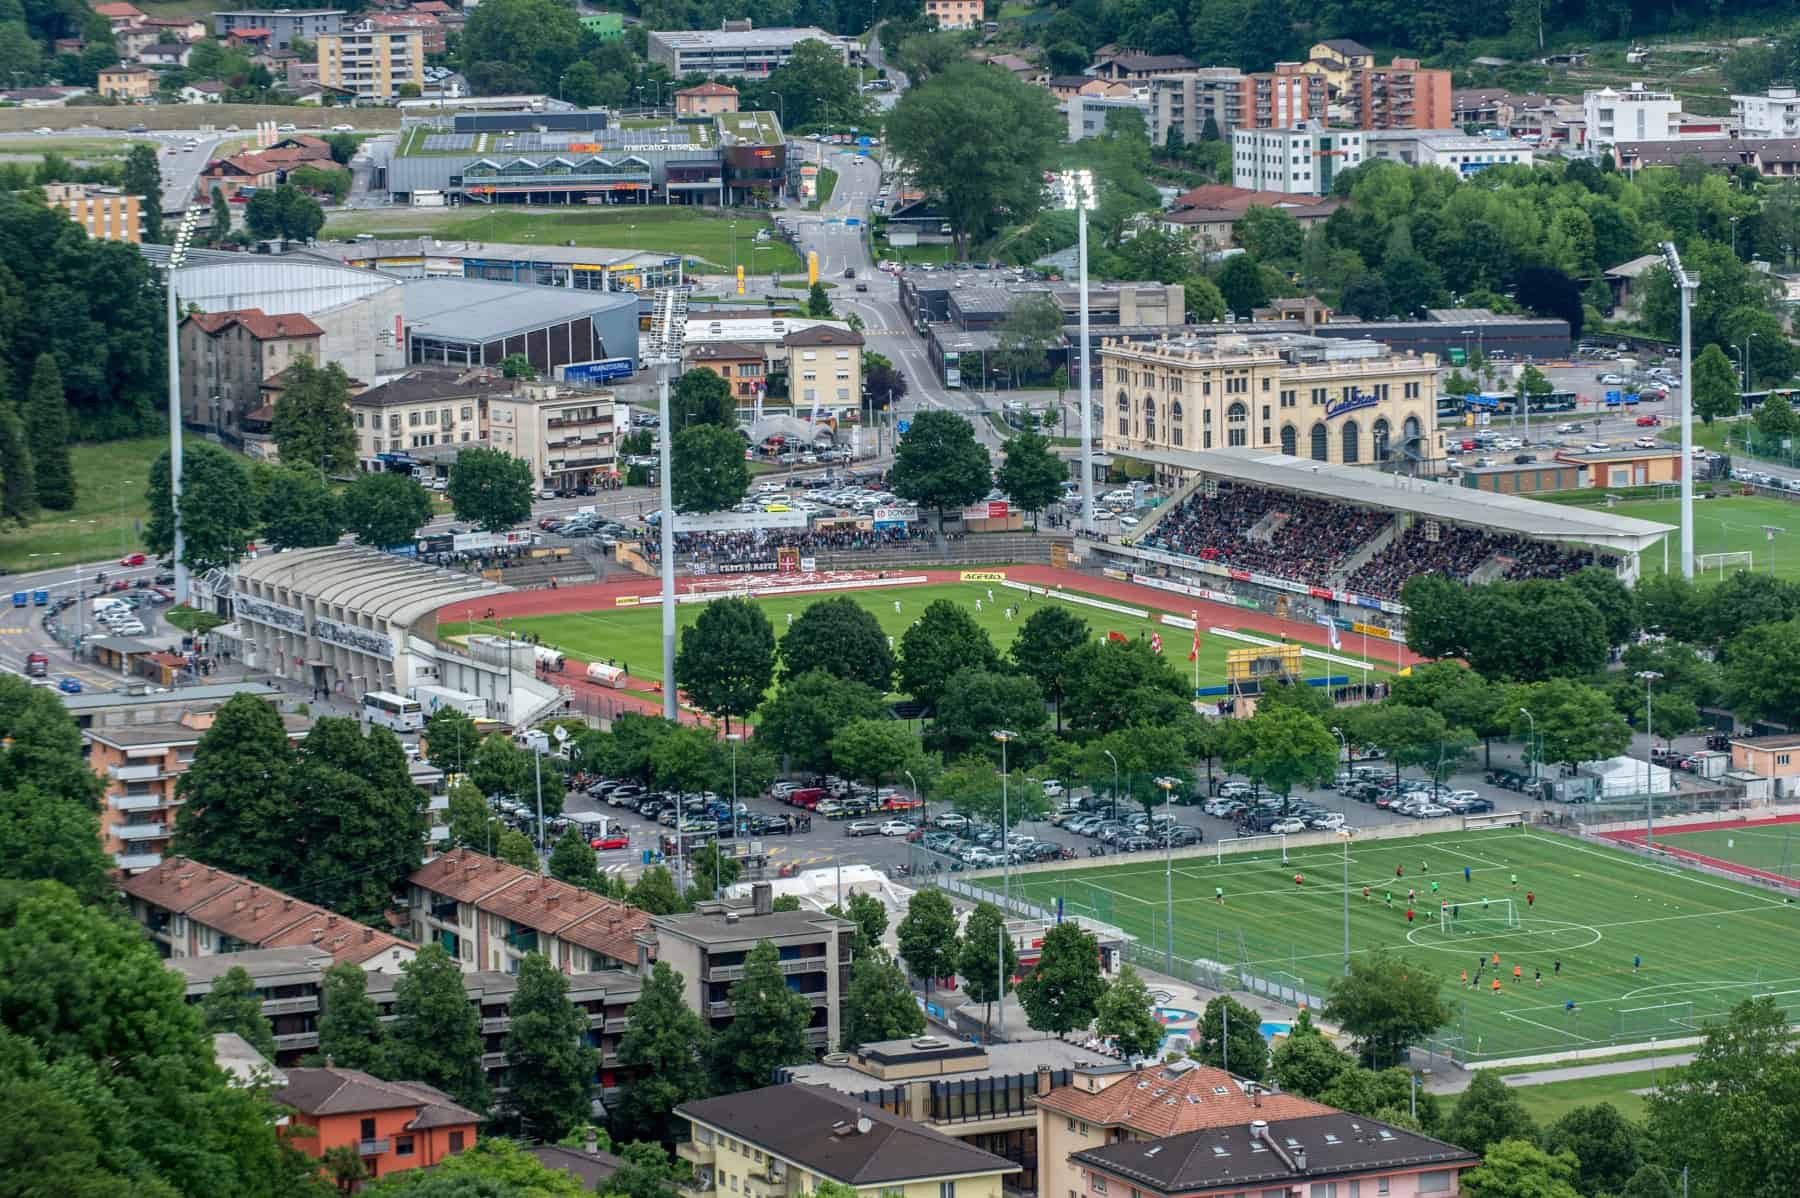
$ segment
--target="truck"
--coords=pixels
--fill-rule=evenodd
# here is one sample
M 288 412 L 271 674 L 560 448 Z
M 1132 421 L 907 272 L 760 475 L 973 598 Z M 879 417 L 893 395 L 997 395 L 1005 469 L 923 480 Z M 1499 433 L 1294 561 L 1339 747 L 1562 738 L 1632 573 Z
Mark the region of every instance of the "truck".
M 828 793 L 825 789 L 816 787 L 798 789 L 789 794 L 786 800 L 789 804 L 810 811 L 815 811 L 819 803 L 827 797 Z
M 49 658 L 44 652 L 32 652 L 27 655 L 25 672 L 28 677 L 47 677 Z
M 410 695 L 424 707 L 427 718 L 441 707 L 451 707 L 474 719 L 486 718 L 488 714 L 488 704 L 486 699 L 473 694 L 435 685 L 420 685 L 414 687 Z

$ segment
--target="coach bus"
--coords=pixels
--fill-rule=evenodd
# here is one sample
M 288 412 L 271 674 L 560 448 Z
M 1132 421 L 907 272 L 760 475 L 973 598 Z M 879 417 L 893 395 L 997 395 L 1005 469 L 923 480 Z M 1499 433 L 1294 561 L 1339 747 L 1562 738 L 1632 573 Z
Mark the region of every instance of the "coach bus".
M 364 694 L 362 701 L 362 718 L 367 723 L 386 727 L 396 732 L 419 732 L 424 727 L 424 715 L 422 706 L 418 701 L 395 694 L 380 692 L 369 692 Z
M 1800 389 L 1778 388 L 1769 390 L 1753 391 L 1743 391 L 1739 392 L 1741 413 L 1748 415 L 1753 413 L 1758 406 L 1772 396 L 1778 396 L 1786 400 L 1792 406 L 1800 403 Z
M 1511 415 L 1518 412 L 1518 397 L 1511 393 L 1484 393 L 1479 395 L 1460 396 L 1440 394 L 1436 403 L 1439 419 L 1453 419 L 1467 412 L 1487 412 L 1499 415 Z M 1533 399 L 1529 406 L 1531 414 L 1565 412 L 1571 412 L 1577 409 L 1579 398 L 1575 392 L 1557 391 Z

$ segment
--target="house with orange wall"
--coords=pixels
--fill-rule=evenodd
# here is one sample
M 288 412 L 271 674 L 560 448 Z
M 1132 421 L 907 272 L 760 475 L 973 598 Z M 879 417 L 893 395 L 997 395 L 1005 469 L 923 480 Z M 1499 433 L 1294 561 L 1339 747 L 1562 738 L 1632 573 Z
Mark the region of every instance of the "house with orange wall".
M 474 1146 L 479 1115 L 456 1104 L 447 1094 L 423 1083 L 383 1081 L 361 1071 L 327 1067 L 287 1069 L 287 1084 L 274 1091 L 274 1100 L 294 1110 L 291 1124 L 311 1129 L 312 1134 L 292 1136 L 291 1144 L 311 1156 L 322 1157 L 334 1148 L 346 1147 L 357 1153 L 372 1179 L 431 1165 Z

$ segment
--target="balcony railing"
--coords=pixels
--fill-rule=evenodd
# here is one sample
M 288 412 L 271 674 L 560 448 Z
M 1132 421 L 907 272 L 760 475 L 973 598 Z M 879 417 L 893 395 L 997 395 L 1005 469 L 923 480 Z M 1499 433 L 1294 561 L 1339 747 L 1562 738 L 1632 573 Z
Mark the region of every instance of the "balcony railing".
M 108 765 L 108 776 L 114 780 L 126 782 L 155 780 L 162 776 L 163 770 L 160 764 L 149 764 L 125 765 Z
M 789 975 L 822 970 L 828 967 L 832 961 L 826 956 L 821 954 L 816 956 L 782 960 L 780 964 L 782 973 Z
M 622 1033 L 628 1029 L 630 1017 L 608 1018 L 603 1025 L 603 1030 L 608 1033 Z
M 741 965 L 715 966 L 708 969 L 707 976 L 708 981 L 723 982 L 736 981 L 744 976 L 745 966 Z
M 133 853 L 115 853 L 115 863 L 119 868 L 128 872 L 142 871 L 156 867 L 162 860 L 162 854 L 157 852 Z
M 492 1052 L 484 1052 L 481 1056 L 481 1064 L 484 1069 L 502 1068 L 506 1063 L 506 1055 L 502 1050 Z
M 448 841 L 450 837 L 450 827 L 443 825 L 435 825 L 428 830 L 428 839 L 434 844 Z
M 677 1142 L 676 1151 L 678 1156 L 693 1163 L 703 1165 L 712 1163 L 715 1159 L 715 1146 L 710 1143 L 705 1143 L 695 1140 Z
M 108 795 L 108 805 L 117 812 L 129 813 L 160 809 L 166 805 L 166 799 L 160 794 L 134 794 L 129 793 Z
M 503 1033 L 509 1029 L 511 1024 L 510 1016 L 499 1016 L 501 1017 L 482 1018 L 481 1023 L 481 1030 L 483 1034 L 496 1034 Z
M 515 929 L 505 936 L 505 943 L 514 950 L 523 953 L 528 953 L 536 951 L 538 946 L 538 932 L 534 929 Z
M 319 1043 L 317 1030 L 305 1032 L 288 1034 L 283 1035 L 279 1034 L 273 1037 L 277 1050 L 297 1050 L 317 1047 Z
M 314 1012 L 318 1010 L 320 1004 L 318 995 L 277 999 L 264 999 L 261 1009 L 264 1016 L 269 1017 L 288 1014 Z
M 705 1003 L 706 1014 L 710 1017 L 717 1017 L 731 1015 L 734 1011 L 734 1005 L 728 1000 Z
M 386 1138 L 360 1140 L 358 1144 L 358 1151 L 360 1156 L 378 1156 L 386 1154 L 390 1147 L 390 1140 Z
M 434 902 L 429 906 L 429 911 L 432 918 L 442 922 L 453 924 L 457 922 L 458 908 L 459 904 L 455 899 Z
M 113 824 L 114 835 L 122 842 L 131 843 L 142 841 L 167 838 L 170 834 L 167 824 L 159 822 L 139 824 Z

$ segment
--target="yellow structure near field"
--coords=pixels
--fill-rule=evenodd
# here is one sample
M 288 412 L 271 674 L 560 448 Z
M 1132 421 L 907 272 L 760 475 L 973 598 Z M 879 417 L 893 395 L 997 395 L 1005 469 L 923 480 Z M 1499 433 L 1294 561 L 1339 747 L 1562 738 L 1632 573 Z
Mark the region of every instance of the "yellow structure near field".
M 1269 677 L 1299 678 L 1303 676 L 1303 647 L 1297 643 L 1227 650 L 1226 679 L 1228 684 L 1238 684 Z

